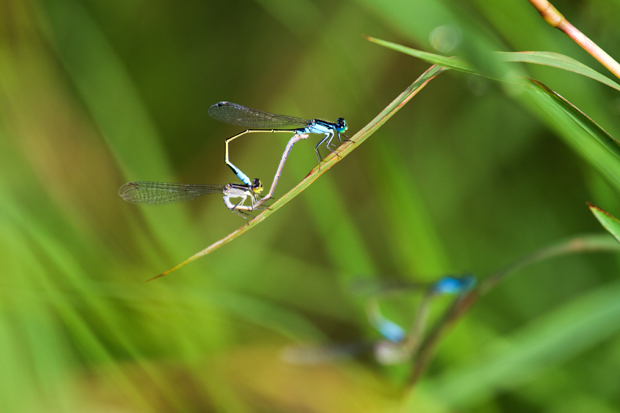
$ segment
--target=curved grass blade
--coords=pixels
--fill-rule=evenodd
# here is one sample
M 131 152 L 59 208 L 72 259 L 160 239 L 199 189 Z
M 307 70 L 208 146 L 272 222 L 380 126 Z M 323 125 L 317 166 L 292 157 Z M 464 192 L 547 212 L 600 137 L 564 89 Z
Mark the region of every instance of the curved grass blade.
M 605 229 L 618 241 L 620 242 L 620 221 L 616 217 L 612 215 L 600 208 L 590 203 L 586 203 L 594 215 Z
M 466 410 L 490 392 L 505 391 L 522 387 L 542 372 L 555 368 L 579 354 L 597 347 L 609 340 L 620 331 L 620 304 L 618 298 L 620 294 L 620 283 L 615 282 L 586 293 L 563 306 L 539 318 L 497 345 L 481 350 L 479 358 L 465 366 L 458 368 L 425 383 L 425 390 L 454 410 Z M 409 396 L 408 404 L 412 402 L 414 393 Z
M 602 170 L 609 174 L 620 185 L 620 143 L 583 112 L 561 96 L 540 82 L 530 79 L 525 84 L 525 90 L 530 101 L 536 106 L 537 114 L 542 114 L 546 116 L 547 123 L 554 127 L 579 153 L 587 155 L 589 161 Z M 456 70 L 475 73 L 467 63 L 437 55 L 420 51 L 377 39 L 366 37 L 371 41 L 389 48 Z M 594 77 L 587 67 L 565 56 L 552 53 L 538 53 L 529 55 L 532 61 L 544 62 L 549 65 L 554 61 L 554 67 L 574 71 L 600 81 L 600 79 Z M 522 55 L 520 59 L 525 59 L 527 55 Z M 502 53 L 504 57 L 508 54 Z
M 562 54 L 552 52 L 536 51 L 528 52 L 496 52 L 505 62 L 517 62 L 543 65 L 560 69 L 576 73 L 590 78 L 606 85 L 620 91 L 620 85 L 612 80 L 578 61 Z
M 571 238 L 539 250 L 519 260 L 496 272 L 487 278 L 477 287 L 458 299 L 444 314 L 421 345 L 416 362 L 414 364 L 410 378 L 410 383 L 413 389 L 433 357 L 441 340 L 453 326 L 475 303 L 481 296 L 489 292 L 508 277 L 528 266 L 556 257 L 579 253 L 588 253 L 605 252 L 616 253 L 620 252 L 620 245 L 607 234 L 597 234 Z
M 455 58 L 451 58 L 435 54 L 414 49 L 394 43 L 375 38 L 368 36 L 364 36 L 366 40 L 402 53 L 416 57 L 429 63 L 460 71 L 479 74 L 473 66 L 467 62 Z
M 432 66 L 426 71 L 370 122 L 350 139 L 339 147 L 337 154 L 332 153 L 325 159 L 320 168 L 316 167 L 298 184 L 286 194 L 275 202 L 267 209 L 252 220 L 246 225 L 233 232 L 165 272 L 146 281 L 150 281 L 170 273 L 208 254 L 253 228 L 302 192 L 320 176 L 329 170 L 369 137 L 397 112 L 430 81 L 438 75 L 449 69 L 439 66 Z
M 588 160 L 594 165 L 611 176 L 616 183 L 620 184 L 620 146 L 619 142 L 579 109 L 561 96 L 540 82 L 530 79 L 525 89 L 538 114 L 546 115 L 547 122 L 552 126 L 580 153 L 587 156 Z
M 515 52 L 498 52 L 494 52 L 502 61 L 510 63 L 527 63 L 543 65 L 569 71 L 590 78 L 606 85 L 620 91 L 620 85 L 602 74 L 574 59 L 558 53 L 541 51 Z M 451 58 L 436 54 L 422 51 L 386 41 L 367 36 L 364 37 L 372 42 L 391 49 L 420 59 L 432 64 L 440 65 L 454 70 L 481 75 L 484 75 L 467 62 L 456 58 Z

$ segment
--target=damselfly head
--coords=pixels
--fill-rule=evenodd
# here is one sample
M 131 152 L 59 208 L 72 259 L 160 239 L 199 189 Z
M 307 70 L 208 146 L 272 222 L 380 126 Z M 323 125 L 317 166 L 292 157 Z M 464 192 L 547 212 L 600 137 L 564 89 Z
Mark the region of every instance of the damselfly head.
M 431 290 L 433 294 L 452 294 L 463 293 L 473 289 L 476 283 L 476 277 L 471 274 L 466 274 L 463 276 L 445 276 L 436 282 L 431 286 Z
M 262 193 L 263 187 L 262 183 L 259 178 L 255 178 L 252 183 L 252 190 L 255 194 L 259 194 L 261 191 Z
M 340 133 L 342 133 L 346 131 L 348 127 L 344 118 L 339 118 L 336 123 L 336 130 Z

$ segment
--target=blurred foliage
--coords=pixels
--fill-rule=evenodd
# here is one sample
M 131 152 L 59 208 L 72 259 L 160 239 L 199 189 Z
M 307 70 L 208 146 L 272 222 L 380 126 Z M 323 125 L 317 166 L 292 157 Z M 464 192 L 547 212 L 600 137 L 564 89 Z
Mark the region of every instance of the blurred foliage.
M 619 285 L 617 259 L 607 255 L 561 257 L 526 269 L 484 297 L 444 340 L 428 373 L 414 393 L 401 397 L 409 366 L 381 367 L 368 356 L 323 366 L 289 366 L 279 358 L 280 349 L 289 343 L 348 342 L 378 337 L 366 321 L 361 302 L 350 294 L 348 283 L 358 276 L 390 277 L 419 282 L 470 270 L 481 278 L 508 263 L 562 238 L 603 230 L 585 205 L 586 200 L 618 216 L 618 187 L 580 147 L 565 140 L 570 131 L 559 117 L 542 113 L 504 84 L 453 71 L 438 77 L 360 147 L 261 226 L 205 258 L 148 285 L 144 281 L 245 224 L 215 197 L 183 205 L 149 208 L 125 204 L 115 192 L 124 181 L 149 180 L 225 184 L 236 178 L 224 163 L 224 139 L 239 130 L 208 118 L 207 107 L 221 99 L 298 117 L 345 118 L 354 134 L 428 68 L 428 64 L 365 41 L 364 34 L 435 53 L 444 33 L 456 33 L 459 46 L 447 53 L 483 65 L 492 51 L 551 51 L 567 55 L 607 75 L 597 62 L 563 34 L 548 27 L 526 0 L 295 1 L 269 0 L 231 2 L 138 0 L 4 0 L 0 5 L 0 244 L 2 248 L 0 303 L 0 411 L 378 411 L 410 409 L 421 411 L 617 411 L 620 407 Z M 620 137 L 618 92 L 591 79 L 553 68 L 531 64 L 520 69 L 566 98 L 615 137 Z M 618 0 L 563 1 L 553 3 L 571 22 L 611 54 L 620 40 Z M 268 134 L 236 141 L 231 155 L 247 174 L 271 181 L 287 137 Z M 294 147 L 275 196 L 280 196 L 316 166 L 312 139 Z M 384 314 L 402 325 L 410 324 L 417 301 L 405 297 L 386 304 Z

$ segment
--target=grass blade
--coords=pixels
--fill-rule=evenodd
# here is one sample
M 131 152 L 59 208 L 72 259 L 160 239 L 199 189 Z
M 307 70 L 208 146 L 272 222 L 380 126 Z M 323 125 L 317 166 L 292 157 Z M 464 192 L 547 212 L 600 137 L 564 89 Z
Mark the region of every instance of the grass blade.
M 511 63 L 527 63 L 543 65 L 573 72 L 592 79 L 620 91 L 620 85 L 612 80 L 578 61 L 570 57 L 558 53 L 541 51 L 530 51 L 528 52 L 495 52 L 503 61 Z M 420 59 L 432 64 L 440 65 L 454 70 L 483 75 L 480 71 L 476 70 L 472 65 L 465 61 L 419 50 L 376 38 L 365 36 L 365 39 L 388 48 Z
M 562 54 L 552 52 L 536 51 L 530 52 L 496 52 L 505 62 L 517 62 L 543 65 L 560 69 L 576 73 L 590 78 L 606 85 L 620 91 L 620 85 L 612 80 L 578 61 Z
M 586 154 L 595 165 L 610 175 L 620 185 L 620 145 L 614 138 L 583 112 L 567 100 L 538 81 L 529 80 L 525 88 L 540 113 L 546 115 L 548 123 L 557 128 L 562 136 L 566 138 L 579 153 Z M 602 82 L 614 88 L 618 85 L 584 65 L 570 58 L 556 53 L 538 52 L 526 53 L 503 53 L 499 54 L 507 61 L 528 61 L 532 63 L 544 64 L 575 72 Z M 367 37 L 368 40 L 381 45 L 424 60 L 453 69 L 466 72 L 477 73 L 465 62 L 409 48 L 381 40 Z
M 549 314 L 533 322 L 506 340 L 508 344 L 499 345 L 483 350 L 479 359 L 467 366 L 444 375 L 421 386 L 427 391 L 453 408 L 463 408 L 474 404 L 487 395 L 490 391 L 512 389 L 522 386 L 541 372 L 560 365 L 576 355 L 594 347 L 618 332 L 619 328 L 620 307 L 618 299 L 620 295 L 620 284 L 614 283 L 594 290 L 584 295 Z
M 433 329 L 423 343 L 417 359 L 414 365 L 410 380 L 413 389 L 436 352 L 436 348 L 442 338 L 452 327 L 456 321 L 462 317 L 481 296 L 489 292 L 508 277 L 529 266 L 552 258 L 570 254 L 583 253 L 610 252 L 615 253 L 620 252 L 620 246 L 607 234 L 601 235 L 597 234 L 572 238 L 539 250 L 519 260 L 496 272 L 487 278 L 476 288 L 455 302 Z
M 620 241 L 620 222 L 617 218 L 600 208 L 588 202 L 588 206 L 594 215 L 605 229 L 613 235 L 616 240 Z
M 432 66 L 425 72 L 370 122 L 350 139 L 339 148 L 338 155 L 330 154 L 321 165 L 320 169 L 316 167 L 297 185 L 281 198 L 276 201 L 267 209 L 252 220 L 249 224 L 242 227 L 185 260 L 167 271 L 148 280 L 150 281 L 170 273 L 208 254 L 253 228 L 298 195 L 323 174 L 330 169 L 369 137 L 397 112 L 431 80 L 439 74 L 448 69 L 440 66 Z
M 447 68 L 470 73 L 479 73 L 468 63 L 461 60 L 418 50 L 390 42 L 368 36 L 365 36 L 365 39 L 374 43 L 411 56 L 416 57 L 429 63 Z
M 548 123 L 557 129 L 561 136 L 565 137 L 570 144 L 577 149 L 579 153 L 588 155 L 589 160 L 600 169 L 608 173 L 616 183 L 620 184 L 620 146 L 617 140 L 615 139 L 584 113 L 567 100 L 538 81 L 530 80 L 526 90 L 531 101 L 536 107 L 537 113 L 545 115 Z

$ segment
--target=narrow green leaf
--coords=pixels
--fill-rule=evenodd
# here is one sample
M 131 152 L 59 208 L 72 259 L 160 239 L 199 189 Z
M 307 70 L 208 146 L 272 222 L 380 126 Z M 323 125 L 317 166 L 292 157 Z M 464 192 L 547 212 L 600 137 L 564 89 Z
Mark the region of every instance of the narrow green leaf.
M 588 77 L 615 89 L 620 91 L 620 85 L 605 76 L 576 60 L 561 54 L 552 52 L 535 51 L 531 52 L 496 52 L 505 62 L 517 62 L 537 64 L 548 66 L 576 73 Z
M 584 113 L 564 98 L 539 82 L 530 80 L 525 90 L 534 106 L 537 113 L 545 116 L 548 123 L 557 129 L 558 133 L 568 141 L 578 152 L 588 156 L 590 161 L 601 170 L 609 174 L 620 185 L 620 145 L 614 138 Z
M 556 68 L 576 73 L 590 78 L 606 85 L 620 91 L 620 85 L 612 80 L 578 61 L 562 54 L 552 52 L 536 51 L 531 52 L 495 52 L 504 62 L 515 62 L 538 64 Z M 366 39 L 372 42 L 391 49 L 420 59 L 430 63 L 443 66 L 447 68 L 470 73 L 483 74 L 478 71 L 469 63 L 456 58 L 449 58 L 444 56 L 418 50 L 387 41 L 365 36 Z
M 594 165 L 611 175 L 614 180 L 620 184 L 620 143 L 584 113 L 567 100 L 538 81 L 531 80 L 526 85 L 526 91 L 528 96 L 537 107 L 537 113 L 545 115 L 548 123 L 555 127 L 562 136 L 579 152 L 587 155 Z M 512 53 L 497 53 L 507 62 L 515 62 L 520 61 L 547 65 L 581 74 L 620 90 L 620 86 L 589 68 L 573 59 L 556 53 L 544 52 Z M 468 63 L 458 60 L 420 51 L 374 38 L 365 37 L 370 41 L 392 49 L 451 69 L 480 74 L 472 69 Z
M 466 62 L 455 58 L 451 58 L 410 48 L 394 43 L 374 38 L 369 36 L 365 36 L 365 39 L 385 47 L 416 57 L 429 63 L 447 68 L 470 73 L 477 73 L 473 66 Z
M 604 210 L 590 203 L 586 203 L 594 215 L 605 229 L 610 233 L 620 242 L 620 221 L 615 217 Z
M 491 392 L 519 388 L 543 372 L 561 365 L 577 355 L 596 347 L 620 331 L 620 283 L 616 282 L 591 291 L 539 318 L 499 343 L 480 350 L 478 359 L 464 366 L 455 368 L 436 378 L 428 380 L 420 386 L 419 391 L 430 394 L 453 409 L 464 409 L 477 403 Z

